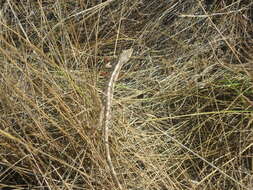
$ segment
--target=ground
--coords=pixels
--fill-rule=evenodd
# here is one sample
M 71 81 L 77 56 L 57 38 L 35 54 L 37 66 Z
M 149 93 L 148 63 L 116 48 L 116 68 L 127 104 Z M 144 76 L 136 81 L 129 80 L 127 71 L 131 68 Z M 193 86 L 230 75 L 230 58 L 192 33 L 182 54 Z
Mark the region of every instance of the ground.
M 133 54 L 129 62 L 124 65 L 115 84 L 114 96 L 109 131 L 109 140 L 110 152 L 117 177 L 123 189 L 140 190 L 172 190 L 197 189 L 203 190 L 251 189 L 253 168 L 252 154 L 253 124 L 253 90 L 252 86 L 253 72 L 253 2 L 249 0 L 195 0 L 191 1 L 181 0 L 122 0 L 92 1 L 88 0 L 70 1 L 65 0 L 53 1 L 3 1 L 0 4 L 0 133 L 0 188 L 20 189 L 117 189 L 106 160 L 103 128 L 99 123 L 100 116 L 104 103 L 106 87 L 113 68 L 107 68 L 108 63 L 115 64 L 120 53 L 126 49 L 133 48 Z

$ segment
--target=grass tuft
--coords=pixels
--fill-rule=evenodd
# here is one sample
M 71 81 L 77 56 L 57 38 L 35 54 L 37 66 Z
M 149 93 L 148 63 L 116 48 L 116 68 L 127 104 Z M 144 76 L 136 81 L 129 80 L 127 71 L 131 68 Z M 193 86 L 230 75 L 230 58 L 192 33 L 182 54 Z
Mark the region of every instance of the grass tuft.
M 0 151 L 0 188 L 27 189 L 117 189 L 107 164 L 103 140 L 104 136 L 99 120 L 103 107 L 106 87 L 111 71 L 107 64 L 113 65 L 121 51 L 133 47 L 134 51 L 130 61 L 124 65 L 119 75 L 115 88 L 109 132 L 109 139 L 112 162 L 120 183 L 124 189 L 138 190 L 143 189 L 203 190 L 224 189 L 252 189 L 253 162 L 252 158 L 253 120 L 253 50 L 253 4 L 251 0 L 211 0 L 199 1 L 125 0 L 91 1 L 87 0 L 71 1 L 7 1 L 0 2 Z

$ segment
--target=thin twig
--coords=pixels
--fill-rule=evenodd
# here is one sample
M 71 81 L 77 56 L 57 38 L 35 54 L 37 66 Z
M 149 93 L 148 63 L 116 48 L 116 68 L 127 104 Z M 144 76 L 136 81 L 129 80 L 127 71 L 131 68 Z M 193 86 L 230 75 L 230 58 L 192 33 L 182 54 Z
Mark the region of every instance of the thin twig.
M 106 91 L 106 96 L 104 104 L 104 139 L 107 163 L 109 167 L 110 171 L 114 181 L 121 190 L 123 189 L 119 181 L 113 165 L 112 162 L 110 153 L 109 140 L 109 127 L 111 116 L 111 111 L 113 96 L 114 87 L 120 71 L 123 65 L 128 62 L 132 54 L 133 50 L 134 49 L 127 49 L 129 50 L 124 50 L 120 55 L 117 63 L 115 66 L 109 79 L 108 85 Z

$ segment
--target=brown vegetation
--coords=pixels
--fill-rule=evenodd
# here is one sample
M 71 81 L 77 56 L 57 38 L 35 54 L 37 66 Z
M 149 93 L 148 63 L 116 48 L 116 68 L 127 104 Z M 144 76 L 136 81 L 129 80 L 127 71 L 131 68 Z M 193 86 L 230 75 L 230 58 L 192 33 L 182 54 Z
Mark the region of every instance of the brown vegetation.
M 8 187 L 19 189 L 98 189 L 118 189 L 112 177 L 106 160 L 103 129 L 98 124 L 103 105 L 105 88 L 111 72 L 105 65 L 111 60 L 112 64 L 123 49 L 134 48 L 132 59 L 122 69 L 115 88 L 109 132 L 109 142 L 112 160 L 118 179 L 123 189 L 140 190 L 177 190 L 194 189 L 198 190 L 231 189 L 253 189 L 253 143 L 253 85 L 253 4 L 252 0 L 132 0 L 119 0 L 35 1 L 1 0 L 0 6 L 0 188 Z

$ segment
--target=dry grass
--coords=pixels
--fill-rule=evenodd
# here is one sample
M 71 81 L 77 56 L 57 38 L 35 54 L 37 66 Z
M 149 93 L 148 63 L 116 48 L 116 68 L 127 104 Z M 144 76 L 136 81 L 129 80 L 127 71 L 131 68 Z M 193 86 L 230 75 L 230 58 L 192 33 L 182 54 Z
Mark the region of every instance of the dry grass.
M 210 0 L 180 1 L 146 0 L 96 1 L 90 0 L 68 1 L 7 1 L 0 1 L 0 135 L 0 188 L 8 187 L 19 189 L 106 189 L 118 189 L 112 179 L 106 160 L 102 130 L 99 126 L 99 116 L 102 109 L 105 88 L 110 72 L 104 65 L 114 59 L 123 49 L 134 48 L 134 54 L 130 62 L 123 67 L 116 85 L 115 90 L 109 140 L 113 165 L 123 189 L 177 190 L 194 189 L 198 190 L 231 189 L 253 189 L 253 143 L 253 88 L 252 84 L 253 76 L 253 2 L 249 0 Z

